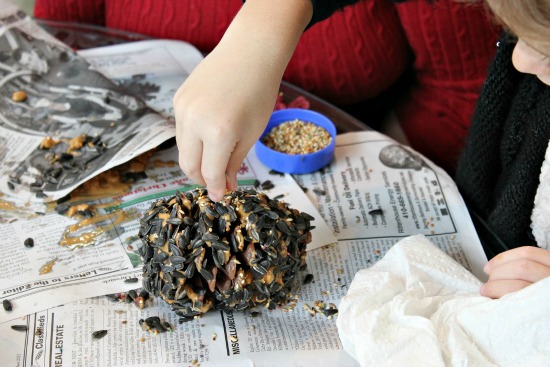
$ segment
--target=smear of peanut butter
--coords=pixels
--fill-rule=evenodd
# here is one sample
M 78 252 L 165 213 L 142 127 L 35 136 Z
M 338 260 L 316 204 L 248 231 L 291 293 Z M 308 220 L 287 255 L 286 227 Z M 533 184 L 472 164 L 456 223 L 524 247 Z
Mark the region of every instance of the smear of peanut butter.
M 40 144 L 39 148 L 42 149 L 50 149 L 61 142 L 60 140 L 56 140 L 51 137 L 52 136 L 48 136 L 44 138 Z
M 86 136 L 87 135 L 83 134 L 81 135 L 73 138 L 69 140 L 69 148 L 67 149 L 67 153 L 73 153 L 74 150 L 80 150 L 83 146 L 86 139 Z
M 55 258 L 45 263 L 39 270 L 39 274 L 42 275 L 50 273 L 53 269 L 53 267 L 57 261 L 58 259 L 59 258 Z
M 155 160 L 152 163 L 153 167 L 158 168 L 170 167 L 174 167 L 178 165 L 179 164 L 175 161 L 171 160 L 167 161 Z
M 79 222 L 68 227 L 59 243 L 61 246 L 72 247 L 80 247 L 92 244 L 94 244 L 97 237 L 111 230 L 123 222 L 129 219 L 127 213 L 121 210 L 120 210 L 107 214 L 84 219 Z M 99 226 L 94 228 L 89 231 L 82 233 L 78 233 L 83 229 L 87 227 L 106 220 L 110 220 L 110 224 L 103 226 Z
M 14 203 L 2 200 L 0 200 L 0 209 L 3 210 L 14 210 L 16 207 Z

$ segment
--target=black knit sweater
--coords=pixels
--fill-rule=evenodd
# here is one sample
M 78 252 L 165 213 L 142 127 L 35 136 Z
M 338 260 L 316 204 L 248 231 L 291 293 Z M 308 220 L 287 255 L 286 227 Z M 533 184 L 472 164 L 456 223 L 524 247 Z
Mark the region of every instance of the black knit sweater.
M 475 112 L 466 147 L 459 162 L 456 178 L 457 184 L 468 205 L 476 211 L 508 248 L 534 244 L 530 226 L 530 219 L 545 153 L 550 139 L 550 87 L 541 82 L 534 76 L 517 72 L 512 65 L 511 58 L 514 45 L 502 38 L 485 83 Z

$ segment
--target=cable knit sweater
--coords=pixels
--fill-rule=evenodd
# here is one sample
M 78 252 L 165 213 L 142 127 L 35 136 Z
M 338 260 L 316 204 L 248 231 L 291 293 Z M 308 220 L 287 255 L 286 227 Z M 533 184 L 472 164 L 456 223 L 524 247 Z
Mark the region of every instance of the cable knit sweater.
M 534 76 L 517 72 L 512 65 L 511 58 L 514 45 L 502 39 L 498 51 L 489 71 L 489 76 L 483 88 L 474 116 L 467 145 L 460 160 L 456 178 L 459 187 L 466 200 L 485 220 L 494 233 L 510 248 L 531 244 L 537 244 L 542 247 L 549 247 L 550 219 L 550 153 L 549 149 L 550 133 L 550 87 L 541 82 Z
M 487 70 L 499 32 L 492 27 L 482 4 L 465 4 L 455 0 L 422 0 L 406 1 L 376 0 L 312 0 L 314 7 L 312 25 L 302 36 L 284 75 L 284 79 L 333 103 L 352 111 L 369 125 L 375 127 L 381 114 L 391 107 L 395 109 L 411 145 L 450 172 L 454 171 L 458 157 L 463 147 L 478 95 L 487 74 Z M 188 41 L 203 51 L 212 51 L 242 4 L 242 0 L 36 0 L 35 17 L 42 18 L 93 23 L 161 38 L 170 38 Z M 395 82 L 409 73 L 413 76 L 405 87 Z M 396 95 L 403 96 L 398 102 Z

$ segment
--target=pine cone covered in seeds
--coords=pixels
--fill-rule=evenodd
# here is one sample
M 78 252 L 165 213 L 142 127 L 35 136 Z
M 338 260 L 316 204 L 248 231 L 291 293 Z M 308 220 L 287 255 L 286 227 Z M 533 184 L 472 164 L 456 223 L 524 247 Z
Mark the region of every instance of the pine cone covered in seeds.
M 156 296 L 161 296 L 180 317 L 189 318 L 205 313 L 212 308 L 227 310 L 242 310 L 262 303 L 270 309 L 287 302 L 292 281 L 300 267 L 305 266 L 306 246 L 312 239 L 310 222 L 315 218 L 291 208 L 284 202 L 271 199 L 264 194 L 252 190 L 231 192 L 218 202 L 212 202 L 203 188 L 183 193 L 178 192 L 173 197 L 155 202 L 142 218 L 139 235 L 143 243 L 140 249 L 144 264 L 143 287 Z

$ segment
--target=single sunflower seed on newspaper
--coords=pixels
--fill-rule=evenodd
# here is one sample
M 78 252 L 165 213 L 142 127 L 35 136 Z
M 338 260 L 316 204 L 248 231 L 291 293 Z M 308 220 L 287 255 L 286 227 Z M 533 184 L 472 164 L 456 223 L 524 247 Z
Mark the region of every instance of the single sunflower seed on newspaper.
M 13 305 L 11 301 L 7 299 L 5 300 L 3 300 L 3 306 L 4 310 L 9 312 L 13 310 Z
M 99 331 L 94 331 L 92 334 L 92 338 L 95 339 L 100 339 L 104 337 L 107 333 L 109 331 L 105 330 L 97 330 Z

